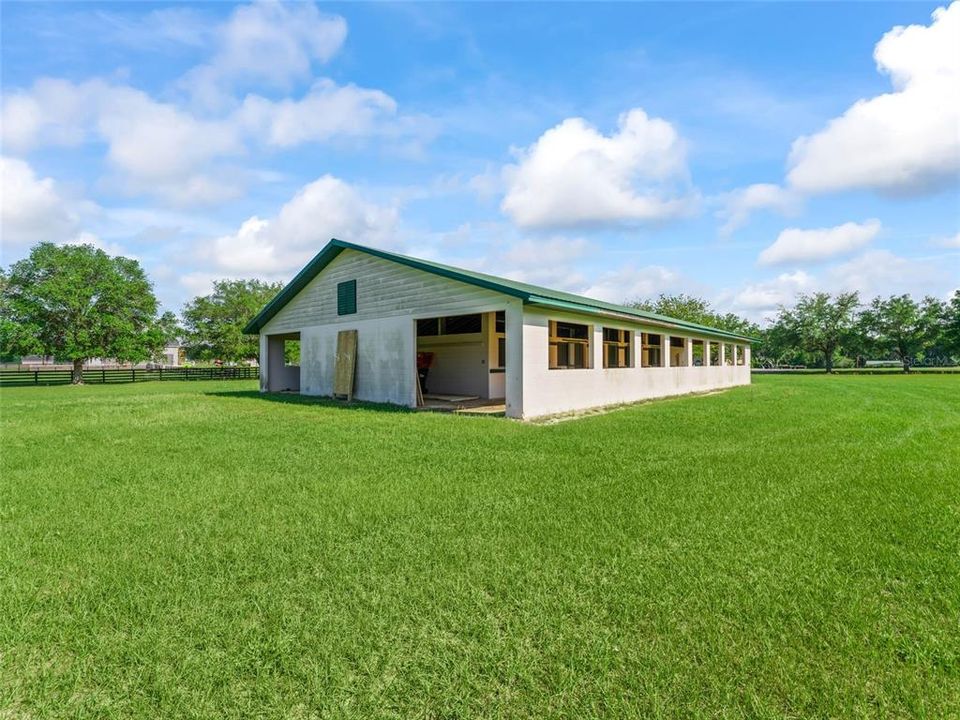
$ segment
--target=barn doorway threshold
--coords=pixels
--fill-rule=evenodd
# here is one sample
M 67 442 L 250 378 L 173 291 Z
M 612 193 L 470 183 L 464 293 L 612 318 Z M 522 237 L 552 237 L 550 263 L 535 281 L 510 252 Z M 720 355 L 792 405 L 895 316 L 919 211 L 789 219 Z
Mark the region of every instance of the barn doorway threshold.
M 471 396 L 439 395 L 427 394 L 423 396 L 423 404 L 417 408 L 418 411 L 439 412 L 468 415 L 505 416 L 505 401 L 501 399 L 488 399 Z

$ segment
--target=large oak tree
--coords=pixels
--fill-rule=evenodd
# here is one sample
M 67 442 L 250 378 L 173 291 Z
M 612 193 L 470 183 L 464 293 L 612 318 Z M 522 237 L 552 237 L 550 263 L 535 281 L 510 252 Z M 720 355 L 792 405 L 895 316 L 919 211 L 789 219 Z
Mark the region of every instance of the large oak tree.
M 794 307 L 789 309 L 781 307 L 776 323 L 783 335 L 799 348 L 807 352 L 822 354 L 826 372 L 832 372 L 835 353 L 851 338 L 855 331 L 857 319 L 856 312 L 859 302 L 857 293 L 842 293 L 832 296 L 827 293 L 820 292 L 812 295 L 800 294 Z
M 944 304 L 931 296 L 919 303 L 907 295 L 875 298 L 863 314 L 863 326 L 878 350 L 891 354 L 901 362 L 904 372 L 908 372 L 919 355 L 938 341 L 946 311 Z
M 62 246 L 41 242 L 33 248 L 28 257 L 13 264 L 0 289 L 3 318 L 0 331 L 4 351 L 20 355 L 38 353 L 70 361 L 73 365 L 73 383 L 82 383 L 82 368 L 86 360 L 97 357 L 136 362 L 152 358 L 163 347 L 163 334 L 157 323 L 158 304 L 150 282 L 137 261 L 124 257 L 113 257 L 90 245 Z

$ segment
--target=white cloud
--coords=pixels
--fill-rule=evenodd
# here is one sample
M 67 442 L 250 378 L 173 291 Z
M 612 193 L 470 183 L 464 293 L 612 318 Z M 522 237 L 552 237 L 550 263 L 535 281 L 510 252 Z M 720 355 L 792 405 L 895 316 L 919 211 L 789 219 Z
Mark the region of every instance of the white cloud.
M 648 117 L 642 109 L 634 109 L 620 116 L 616 132 L 607 137 L 581 118 L 568 119 L 546 132 L 529 148 L 516 151 L 517 163 L 504 168 L 504 179 L 507 189 L 501 208 L 519 225 L 525 227 L 559 227 L 591 224 L 634 223 L 665 220 L 689 212 L 692 198 L 683 192 L 688 175 L 683 141 L 670 123 L 661 119 Z
M 782 231 L 774 243 L 760 253 L 759 260 L 760 265 L 772 265 L 793 262 L 813 262 L 852 252 L 863 247 L 874 239 L 881 230 L 881 223 L 874 219 L 861 223 L 849 222 L 832 228 L 807 229 L 789 228 Z
M 876 45 L 874 55 L 878 70 L 890 76 L 894 91 L 858 101 L 841 116 L 830 121 L 823 130 L 795 141 L 790 154 L 788 180 L 791 186 L 805 193 L 866 189 L 898 194 L 912 194 L 938 188 L 956 181 L 960 165 L 960 53 L 957 49 L 960 32 L 960 1 L 934 11 L 931 26 L 894 27 Z
M 29 164 L 19 159 L 0 157 L 0 186 L 2 193 L 0 200 L 0 234 L 5 249 L 29 246 L 41 241 L 63 242 L 78 231 L 78 220 L 69 210 L 52 178 L 38 178 Z
M 288 148 L 308 141 L 324 141 L 336 136 L 361 136 L 380 131 L 382 121 L 395 115 L 397 108 L 396 100 L 379 90 L 361 88 L 354 85 L 341 86 L 328 79 L 321 79 L 316 82 L 308 93 L 300 100 L 286 99 L 276 102 L 254 95 L 247 96 L 238 112 L 238 120 L 248 133 L 253 134 L 267 144 Z
M 960 231 L 954 235 L 950 237 L 937 238 L 932 241 L 932 244 L 936 246 L 951 249 L 960 249 Z
M 771 279 L 759 282 L 749 283 L 739 291 L 735 293 L 729 304 L 735 312 L 744 312 L 751 317 L 766 316 L 780 305 L 792 305 L 798 293 L 808 293 L 814 290 L 817 282 L 814 277 L 803 271 L 799 270 L 793 273 L 785 273 Z
M 548 260 L 552 263 L 568 263 L 584 256 L 591 248 L 590 244 L 582 238 L 567 238 L 559 236 L 543 240 L 525 239 L 511 246 L 501 254 L 501 260 L 511 267 L 519 269 L 526 269 L 540 267 Z
M 724 207 L 716 214 L 724 222 L 720 230 L 721 234 L 728 235 L 746 224 L 752 212 L 763 209 L 772 209 L 784 215 L 791 215 L 798 212 L 801 202 L 796 193 L 775 184 L 760 183 L 736 190 L 723 197 Z
M 823 286 L 832 291 L 858 291 L 864 300 L 877 295 L 887 296 L 898 294 L 929 295 L 942 296 L 956 284 L 956 267 L 951 268 L 936 258 L 906 258 L 885 250 L 871 250 L 840 264 L 830 267 L 824 275 Z
M 262 276 L 275 276 L 299 269 L 333 237 L 357 243 L 382 246 L 392 244 L 398 220 L 397 207 L 374 204 L 364 199 L 354 187 L 333 176 L 325 175 L 300 189 L 295 196 L 282 207 L 276 217 L 268 220 L 252 217 L 245 221 L 235 233 L 217 238 L 200 250 L 201 257 L 212 261 L 218 268 L 234 274 L 252 274 Z
M 637 299 L 654 297 L 662 293 L 667 293 L 680 290 L 683 283 L 679 273 L 663 266 L 653 265 L 642 267 L 630 266 L 602 274 L 598 280 L 582 291 L 585 296 L 613 303 L 622 303 Z
M 139 260 L 138 256 L 130 253 L 121 244 L 103 241 L 100 237 L 90 232 L 84 231 L 64 242 L 61 244 L 68 245 L 90 245 L 112 256 L 123 256 L 132 259 Z
M 107 144 L 107 160 L 117 175 L 111 184 L 126 194 L 150 194 L 176 206 L 211 204 L 239 195 L 251 174 L 232 166 L 260 143 L 286 148 L 306 142 L 330 141 L 339 137 L 383 136 L 395 140 L 427 141 L 434 130 L 427 119 L 397 115 L 396 101 L 379 90 L 339 85 L 328 79 L 318 80 L 303 99 L 274 101 L 250 94 L 238 109 L 216 118 L 200 117 L 173 104 L 158 102 L 137 89 L 96 79 L 76 84 L 62 79 L 39 79 L 30 90 L 16 92 L 4 98 L 2 122 L 3 146 L 23 154 L 43 145 L 71 146 L 99 140 Z
M 900 256 L 886 250 L 869 250 L 850 259 L 829 265 L 816 275 L 800 270 L 757 282 L 748 282 L 741 289 L 722 293 L 716 303 L 718 307 L 742 314 L 753 320 L 769 320 L 776 316 L 779 305 L 793 306 L 799 293 L 827 292 L 832 294 L 854 291 L 860 293 L 861 300 L 866 301 L 873 297 L 905 294 L 945 297 L 956 287 L 956 270 L 942 263 L 942 258 L 932 257 L 909 258 Z
M 234 84 L 263 85 L 274 88 L 288 89 L 292 81 L 309 77 L 313 62 L 325 63 L 340 49 L 347 35 L 347 24 L 343 17 L 321 13 L 313 3 L 281 3 L 268 0 L 237 8 L 223 25 L 215 31 L 217 49 L 212 60 L 189 71 L 180 82 L 205 107 L 219 107 L 228 101 Z
M 30 91 L 16 93 L 5 99 L 3 110 L 3 145 L 23 153 L 42 145 L 74 145 L 93 140 L 106 142 L 108 162 L 120 173 L 117 184 L 127 192 L 154 194 L 178 204 L 187 204 L 220 201 L 237 193 L 236 177 L 220 171 L 212 162 L 227 156 L 241 155 L 244 149 L 237 127 L 229 122 L 200 120 L 170 104 L 156 102 L 143 92 L 126 86 L 112 85 L 97 79 L 77 84 L 57 79 L 39 79 Z

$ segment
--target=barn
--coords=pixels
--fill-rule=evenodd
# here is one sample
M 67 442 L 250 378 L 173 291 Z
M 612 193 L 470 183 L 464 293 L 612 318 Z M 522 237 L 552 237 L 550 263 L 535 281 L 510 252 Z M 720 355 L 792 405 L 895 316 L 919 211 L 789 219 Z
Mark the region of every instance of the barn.
M 344 337 L 353 341 L 349 348 L 350 393 L 354 399 L 416 407 L 427 399 L 502 402 L 506 416 L 525 419 L 668 396 L 750 384 L 750 338 L 656 314 L 333 239 L 246 327 L 244 332 L 260 335 L 260 390 L 318 396 L 334 395 L 337 371 L 343 371 Z M 285 349 L 290 342 L 299 343 L 299 361 L 292 363 Z

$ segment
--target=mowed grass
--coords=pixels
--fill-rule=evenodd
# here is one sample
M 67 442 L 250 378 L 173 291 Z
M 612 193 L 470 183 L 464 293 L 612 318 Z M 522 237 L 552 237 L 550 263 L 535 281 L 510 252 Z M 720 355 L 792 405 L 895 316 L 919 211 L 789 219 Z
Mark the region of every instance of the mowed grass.
M 0 497 L 0 717 L 197 717 L 226 718 L 957 717 L 960 713 L 960 377 L 797 377 L 769 376 L 722 394 L 654 402 L 576 421 L 543 425 L 262 398 L 245 382 L 3 389 Z

